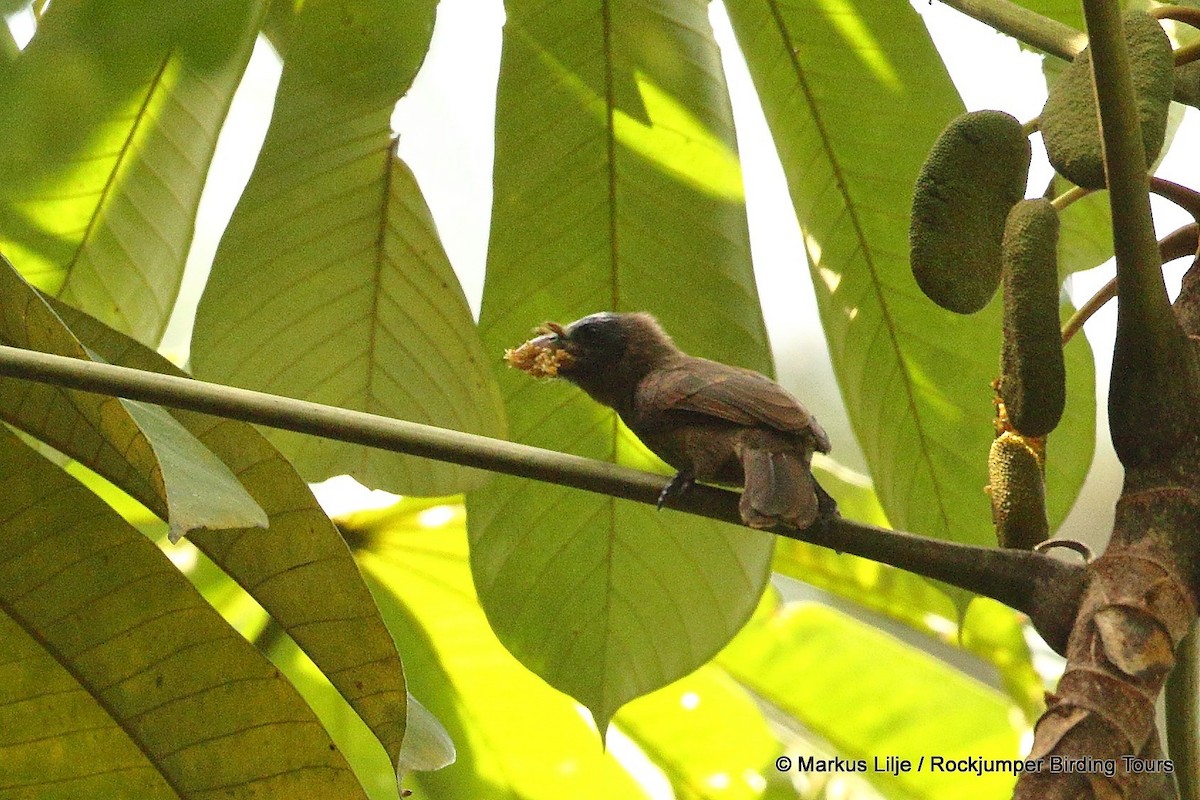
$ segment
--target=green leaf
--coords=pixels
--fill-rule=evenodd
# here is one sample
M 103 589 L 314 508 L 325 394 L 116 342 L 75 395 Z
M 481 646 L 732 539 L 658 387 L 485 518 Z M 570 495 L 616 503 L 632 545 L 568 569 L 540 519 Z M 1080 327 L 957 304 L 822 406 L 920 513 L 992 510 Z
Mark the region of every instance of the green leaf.
M 302 8 L 284 66 L 272 121 L 258 163 L 221 243 L 197 314 L 191 360 L 197 377 L 494 437 L 503 433 L 499 401 L 468 308 L 411 171 L 396 155 L 390 124 L 393 107 L 411 83 L 428 47 L 436 3 L 431 0 L 370 0 L 349 6 L 333 0 L 313 0 Z M 364 484 L 407 494 L 449 494 L 480 483 L 486 474 L 447 464 L 287 432 L 271 431 L 267 435 L 310 481 L 348 472 Z
M 815 454 L 813 462 L 813 472 L 822 486 L 837 500 L 840 512 L 843 517 L 867 524 L 885 527 L 889 525 L 886 515 L 879 501 L 870 478 L 841 464 L 833 457 L 823 454 Z
M 4 80 L 5 71 L 16 61 L 20 54 L 20 49 L 11 30 L 7 25 L 0 26 L 0 81 Z M 23 2 L 18 5 L 24 5 Z
M 1015 0 L 1018 4 L 1026 7 L 1042 15 L 1063 23 L 1083 32 L 1085 28 L 1081 3 L 1071 0 Z
M 374 524 L 353 527 L 364 549 L 357 553 L 387 623 L 404 653 L 410 689 L 446 727 L 459 754 L 455 764 L 434 772 L 413 774 L 410 779 L 416 795 L 431 800 L 459 800 L 463 798 L 527 800 L 609 800 L 615 797 L 637 800 L 649 796 L 612 756 L 598 745 L 594 730 L 570 699 L 554 691 L 516 662 L 497 641 L 479 607 L 467 561 L 467 545 L 462 506 L 406 502 Z
M 266 517 L 228 468 L 182 427 L 163 412 L 135 402 L 14 379 L 0 379 L 0 417 L 102 475 L 169 522 L 173 540 L 195 530 L 225 526 L 266 526 Z M 91 356 L 38 293 L 0 255 L 0 340 L 5 344 L 84 359 Z
M 1060 233 L 1058 245 L 1058 266 L 1060 275 L 1066 275 L 1098 266 L 1113 257 L 1111 217 L 1107 192 L 1094 192 L 1064 208 L 1060 213 Z M 1060 176 L 1055 176 L 1052 186 L 1056 195 L 1061 193 L 1072 185 Z
M 945 639 L 958 616 L 954 601 L 942 591 L 937 583 L 908 572 L 866 559 L 787 538 L 777 543 L 773 568 L 776 572 L 825 590 L 904 623 L 920 631 Z M 888 523 L 869 479 L 837 463 L 826 455 L 814 460 L 814 473 L 823 487 L 838 501 L 839 510 L 844 517 L 865 523 L 886 527 Z
M 1032 657 L 1024 638 L 1024 616 L 986 598 L 976 598 L 960 613 L 960 597 L 947 597 L 940 583 L 880 563 L 792 540 L 783 540 L 777 545 L 774 566 L 776 572 L 815 586 L 906 625 L 949 646 L 960 646 L 995 665 L 1009 694 L 1031 721 L 1043 711 L 1042 684 L 1032 666 Z M 823 486 L 838 500 L 840 509 L 846 517 L 881 526 L 887 526 L 868 480 L 824 457 L 813 468 Z
M 1013 724 L 1013 707 L 997 693 L 932 657 L 829 608 L 813 604 L 786 605 L 766 619 L 751 624 L 721 655 L 717 662 L 753 692 L 831 744 L 842 758 L 867 760 L 866 778 L 888 797 L 921 798 L 1009 798 L 1015 777 L 1010 774 L 939 771 L 930 769 L 930 755 L 946 758 L 1017 758 L 1022 730 Z M 914 771 L 896 776 L 883 769 L 888 754 L 912 760 Z M 925 757 L 925 769 L 915 769 L 921 756 Z
M 193 533 L 189 540 L 249 593 L 307 653 L 380 740 L 394 764 L 400 759 L 405 735 L 406 697 L 403 669 L 393 641 L 345 543 L 295 470 L 252 425 L 173 409 L 170 414 L 237 474 L 255 500 L 265 509 L 271 523 L 267 531 L 247 528 Z M 87 344 L 115 364 L 174 375 L 184 375 L 160 355 L 62 303 L 54 306 Z
M 913 574 L 866 559 L 790 540 L 779 544 L 774 564 L 775 571 L 850 600 L 861 606 L 902 622 L 919 631 L 942 638 L 954 629 L 958 614 L 954 601 L 940 590 L 936 584 Z
M 233 798 L 282 797 L 363 797 L 344 759 L 291 685 L 214 611 L 154 545 L 68 476 L 4 430 L 0 432 L 0 472 L 8 514 L 0 526 L 0 625 L 0 749 L 5 767 L 0 777 L 0 797 L 104 797 L 171 798 L 217 796 Z
M 55 0 L 43 18 L 34 39 L 11 71 L 0 72 L 0 99 L 7 111 L 0 120 L 0 246 L 33 285 L 84 309 L 113 326 L 146 342 L 158 342 L 174 304 L 192 237 L 195 214 L 220 129 L 250 54 L 264 3 L 216 0 L 199 13 L 188 4 L 123 2 L 120 13 L 82 0 Z M 188 31 L 161 30 L 172 25 L 186 24 Z
M 707 665 L 696 672 L 627 705 L 615 718 L 615 723 L 668 778 L 680 800 L 760 800 L 764 783 L 763 773 L 773 769 L 780 747 L 761 709 L 748 693 L 720 669 Z
M 490 354 L 521 343 L 534 325 L 550 317 L 566 321 L 603 309 L 653 311 L 680 345 L 696 354 L 768 372 L 769 352 L 752 276 L 740 172 L 723 73 L 703 2 L 597 4 L 580 0 L 551 4 L 523 0 L 508 3 L 498 91 L 494 204 L 488 267 L 480 324 Z M 766 535 L 583 492 L 498 476 L 489 486 L 468 496 L 472 567 L 483 607 L 500 640 L 530 669 L 589 708 L 602 731 L 622 703 L 678 679 L 709 659 L 748 618 L 765 584 L 772 542 Z M 500 375 L 513 440 L 661 471 L 665 468 L 620 424 L 615 414 L 564 383 L 538 383 L 510 369 Z
M 188 534 L 206 529 L 215 530 L 234 528 L 264 528 L 268 526 L 267 515 L 231 473 L 228 467 L 163 409 L 134 401 L 121 401 L 131 417 L 152 445 L 163 474 L 163 482 L 169 514 L 169 537 L 173 544 Z
M 1091 347 L 1086 337 L 1080 333 L 1073 337 L 1064 350 L 1067 382 L 1066 404 L 1060 425 L 1047 437 L 1045 471 L 1047 513 L 1051 531 L 1055 531 L 1067 517 L 1073 507 L 1089 471 L 1095 454 L 1097 416 L 1095 362 Z M 1068 302 L 1063 302 L 1060 313 L 1064 323 L 1076 309 Z
M 407 699 L 408 719 L 398 765 L 389 758 L 370 731 L 326 678 L 289 636 L 272 637 L 265 647 L 261 637 L 255 642 L 285 674 L 317 714 L 326 730 L 348 760 L 370 798 L 391 800 L 397 797 L 400 787 L 408 784 L 407 774 L 413 771 L 430 771 L 440 769 L 455 761 L 455 749 L 449 735 L 439 721 L 410 694 Z M 268 631 L 281 629 L 269 627 Z
M 990 383 L 996 374 L 1000 319 L 998 302 L 966 318 L 938 309 L 917 287 L 908 264 L 908 218 L 915 178 L 937 134 L 963 108 L 915 10 L 907 0 L 885 0 L 851 8 L 838 0 L 782 0 L 771 5 L 734 0 L 727 5 L 776 143 L 803 231 L 824 329 L 852 425 L 866 457 L 879 499 L 894 526 L 925 535 L 980 544 L 994 542 L 986 495 L 986 458 L 992 435 Z
M 1009 696 L 1023 711 L 1030 725 L 1045 711 L 1044 686 L 1032 663 L 1032 655 L 1025 636 L 1028 621 L 1024 616 L 989 598 L 978 598 L 971 603 L 963 620 L 961 638 L 964 648 L 995 665 L 1004 688 Z

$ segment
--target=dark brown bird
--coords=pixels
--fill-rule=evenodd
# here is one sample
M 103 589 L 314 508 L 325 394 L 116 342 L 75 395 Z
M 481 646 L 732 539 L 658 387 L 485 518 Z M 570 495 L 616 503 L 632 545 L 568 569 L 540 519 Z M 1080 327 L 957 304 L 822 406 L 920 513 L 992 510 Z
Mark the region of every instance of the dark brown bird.
M 679 471 L 660 495 L 659 506 L 671 495 L 685 491 L 695 480 L 745 487 L 739 508 L 744 523 L 755 528 L 771 528 L 779 524 L 803 529 L 836 512 L 836 504 L 815 481 L 810 470 L 812 454 L 831 450 L 827 434 L 800 402 L 780 386 L 759 373 L 684 354 L 649 313 L 602 313 L 590 315 L 566 326 L 546 322 L 542 335 L 506 355 L 509 363 L 535 375 L 562 376 L 580 387 L 597 401 L 616 410 L 623 421 L 650 449 Z

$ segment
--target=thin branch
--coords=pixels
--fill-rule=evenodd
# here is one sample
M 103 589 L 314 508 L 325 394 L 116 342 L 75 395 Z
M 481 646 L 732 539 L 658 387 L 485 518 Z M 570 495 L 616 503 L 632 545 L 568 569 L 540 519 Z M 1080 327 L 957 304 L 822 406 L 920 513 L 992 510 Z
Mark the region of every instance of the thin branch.
M 1117 280 L 1114 276 L 1081 306 L 1062 327 L 1062 339 L 1064 347 L 1093 315 L 1117 294 Z M 1194 256 L 1200 243 L 1200 227 L 1195 223 L 1190 223 L 1173 232 L 1159 242 L 1160 257 L 1163 264 L 1188 256 Z
M 1159 20 L 1167 19 L 1187 24 L 1194 28 L 1200 29 L 1200 9 L 1196 9 L 1177 5 L 1164 5 L 1148 9 L 1147 13 Z
M 1161 197 L 1170 201 L 1189 214 L 1195 221 L 1200 221 L 1200 194 L 1190 188 L 1156 176 L 1150 176 L 1149 181 L 1150 190 Z
M 648 504 L 657 503 L 665 477 L 609 463 L 506 441 L 237 388 L 0 345 L 0 375 L 179 408 L 577 488 Z M 1084 584 L 1084 569 L 1041 554 L 958 544 L 839 519 L 803 530 L 777 529 L 774 533 L 899 567 L 997 600 L 1029 615 L 1036 629 L 1053 648 L 1063 650 Z M 669 508 L 740 525 L 738 493 L 710 486 L 698 485 L 667 502 Z
M 1086 45 L 1086 35 L 1071 27 L 1007 0 L 942 0 L 944 4 L 1024 43 L 1067 61 L 1071 61 Z
M 1178 67 L 1193 63 L 1200 59 L 1200 42 L 1193 42 L 1174 51 L 1174 65 Z

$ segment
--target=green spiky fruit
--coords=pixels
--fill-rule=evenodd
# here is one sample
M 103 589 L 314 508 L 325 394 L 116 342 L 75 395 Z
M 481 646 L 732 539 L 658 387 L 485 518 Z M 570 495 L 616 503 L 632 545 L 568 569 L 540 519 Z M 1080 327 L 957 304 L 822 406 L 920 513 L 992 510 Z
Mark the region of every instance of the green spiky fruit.
M 1004 402 L 1010 424 L 1025 436 L 1045 436 L 1055 428 L 1061 418 L 1065 402 L 1065 367 L 1059 323 L 1059 291 L 1057 269 L 1058 214 L 1051 203 L 1043 199 L 1021 201 L 1010 211 L 1003 239 L 1004 295 L 1004 323 L 999 392 Z
M 943 308 L 962 314 L 975 313 L 992 299 L 1000 282 L 1000 248 L 1008 210 L 1024 196 L 1032 148 L 1017 119 L 1000 111 L 980 111 L 963 114 L 951 122 L 938 138 L 922 168 L 915 185 L 910 232 L 910 256 L 914 276 L 923 293 Z
M 989 484 L 995 529 L 999 546 L 1007 548 L 1030 549 L 1049 538 L 1049 527 L 1046 512 L 1043 471 L 1038 445 L 1011 431 L 1005 431 L 993 441 L 988 458 Z
M 1095 99 L 1090 52 L 1085 48 L 1050 89 L 1041 117 L 1041 132 L 1050 162 L 1060 174 L 1083 188 L 1100 189 L 1106 186 L 1098 114 Z M 1170 42 L 1158 21 L 1144 12 L 1136 11 L 1124 16 L 1124 31 L 1137 101 L 1147 165 L 1154 161 L 1164 143 L 1168 112 L 1174 89 L 1173 56 Z

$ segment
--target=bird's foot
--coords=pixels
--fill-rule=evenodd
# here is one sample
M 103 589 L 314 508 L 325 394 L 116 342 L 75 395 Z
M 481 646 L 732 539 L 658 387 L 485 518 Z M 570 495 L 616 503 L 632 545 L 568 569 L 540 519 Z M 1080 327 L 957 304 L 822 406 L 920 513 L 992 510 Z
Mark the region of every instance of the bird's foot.
M 665 485 L 660 494 L 655 507 L 660 510 L 670 497 L 682 496 L 691 488 L 695 481 L 694 476 L 681 470 Z
M 818 504 L 818 519 L 828 521 L 836 520 L 840 518 L 840 512 L 836 500 L 824 490 L 824 488 L 814 481 L 814 487 L 816 492 Z

